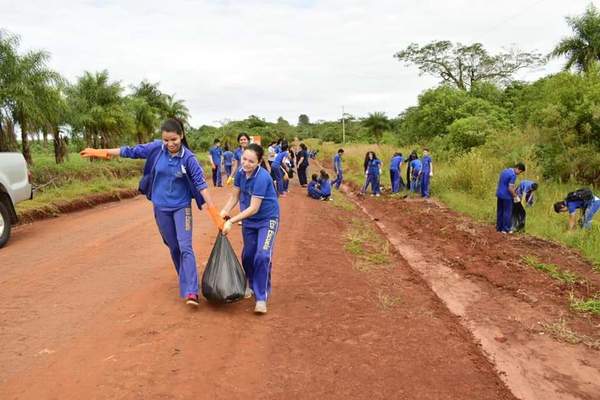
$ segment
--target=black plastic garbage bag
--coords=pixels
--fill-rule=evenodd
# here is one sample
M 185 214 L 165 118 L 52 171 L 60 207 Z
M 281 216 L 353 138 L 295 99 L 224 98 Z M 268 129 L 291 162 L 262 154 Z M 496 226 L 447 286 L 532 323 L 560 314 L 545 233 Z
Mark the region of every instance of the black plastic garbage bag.
M 212 302 L 216 302 L 225 303 L 237 301 L 244 297 L 246 286 L 246 277 L 243 269 L 239 262 L 227 237 L 223 235 L 219 232 L 202 277 L 202 292 L 205 298 Z
M 511 230 L 516 231 L 523 231 L 525 228 L 526 216 L 526 212 L 522 204 L 520 202 L 516 203 L 513 203 L 511 222 Z

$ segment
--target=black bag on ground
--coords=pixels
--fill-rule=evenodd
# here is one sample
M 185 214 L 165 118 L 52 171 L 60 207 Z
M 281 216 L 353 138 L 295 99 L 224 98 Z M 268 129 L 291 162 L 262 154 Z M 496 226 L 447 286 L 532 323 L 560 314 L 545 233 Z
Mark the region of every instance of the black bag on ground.
M 227 237 L 223 235 L 219 232 L 202 277 L 202 293 L 206 299 L 212 302 L 228 303 L 242 299 L 245 295 L 246 283 L 246 277 L 244 272 Z
M 521 202 L 513 203 L 512 213 L 511 220 L 511 230 L 516 231 L 523 231 L 525 228 L 526 216 L 526 212 Z
M 568 202 L 578 201 L 582 201 L 586 202 L 592 200 L 594 196 L 592 190 L 588 188 L 582 188 L 575 191 L 571 192 L 568 193 L 566 199 L 564 199 Z

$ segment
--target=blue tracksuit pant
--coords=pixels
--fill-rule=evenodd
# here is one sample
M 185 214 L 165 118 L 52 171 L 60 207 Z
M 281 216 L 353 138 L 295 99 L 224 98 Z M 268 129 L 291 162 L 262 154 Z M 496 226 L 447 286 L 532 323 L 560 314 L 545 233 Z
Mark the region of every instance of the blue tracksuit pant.
M 392 193 L 398 193 L 401 189 L 401 179 L 400 172 L 397 170 L 390 170 L 390 177 L 391 183 Z
M 336 189 L 340 189 L 339 188 L 343 181 L 343 171 L 340 170 L 337 175 L 335 179 L 335 180 L 332 181 L 332 186 L 335 186 Z
M 230 177 L 232 173 L 232 165 L 226 165 L 224 166 L 225 168 L 225 172 L 227 177 Z
M 179 279 L 180 296 L 185 297 L 189 294 L 198 294 L 198 277 L 195 257 L 192 245 L 192 211 L 190 207 L 177 209 L 173 211 L 165 211 L 155 207 L 154 212 L 155 217 L 159 230 L 164 242 L 169 248 Z
M 272 169 L 273 175 L 276 182 L 276 187 L 278 194 L 283 194 L 285 190 L 284 186 L 283 177 L 283 172 L 280 165 L 277 165 L 273 164 Z
M 221 166 L 220 164 L 216 164 L 216 168 L 214 169 L 212 169 L 212 177 L 213 185 L 216 187 L 220 187 L 222 186 L 221 173 Z
M 420 191 L 421 181 L 418 175 L 412 175 L 410 185 L 410 191 L 416 193 Z
M 272 258 L 275 239 L 278 229 L 278 220 L 274 219 L 265 221 L 264 225 L 257 227 L 249 227 L 243 221 L 242 231 L 243 239 L 242 264 L 249 282 L 249 286 L 254 292 L 257 301 L 266 301 L 271 291 L 271 280 Z
M 496 230 L 499 232 L 509 232 L 511 229 L 511 222 L 513 203 L 513 199 L 505 199 L 497 198 L 497 215 Z
M 600 199 L 594 198 L 587 207 L 583 216 L 582 225 L 583 228 L 590 229 L 592 225 L 592 221 L 594 216 L 600 209 Z
M 374 174 L 368 173 L 364 188 L 364 190 L 365 194 L 368 188 L 370 184 L 371 185 L 372 193 L 375 194 L 381 194 L 380 187 L 379 174 Z
M 420 187 L 422 197 L 426 197 L 426 198 L 430 196 L 429 191 L 430 180 L 429 171 L 423 171 L 421 175 L 421 189 Z
M 323 197 L 323 193 L 319 190 L 315 188 L 313 189 L 309 189 L 308 192 L 308 196 L 314 199 L 320 199 Z

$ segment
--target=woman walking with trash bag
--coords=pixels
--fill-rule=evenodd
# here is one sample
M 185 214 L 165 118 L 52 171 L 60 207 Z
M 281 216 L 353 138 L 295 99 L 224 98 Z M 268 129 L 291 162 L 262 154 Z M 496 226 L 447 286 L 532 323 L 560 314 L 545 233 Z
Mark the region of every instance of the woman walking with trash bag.
M 256 298 L 255 313 L 263 314 L 267 313 L 267 301 L 271 291 L 271 280 L 272 258 L 274 244 L 279 225 L 279 207 L 277 195 L 270 174 L 261 164 L 264 151 L 262 147 L 256 144 L 249 144 L 242 156 L 242 167 L 236 174 L 233 192 L 228 201 L 221 211 L 220 216 L 226 219 L 222 232 L 226 236 L 236 222 L 242 221 L 242 235 L 243 239 L 242 262 L 249 284 L 247 288 L 245 297 L 250 298 L 253 294 Z M 240 213 L 231 217 L 230 213 L 239 201 L 240 207 Z
M 161 125 L 162 139 L 130 147 L 126 146 L 110 149 L 98 149 L 86 148 L 79 154 L 83 157 L 93 157 L 107 159 L 114 157 L 137 158 L 146 159 L 142 178 L 138 188 L 153 203 L 155 219 L 164 242 L 169 248 L 174 265 L 179 278 L 180 295 L 188 305 L 198 306 L 198 277 L 195 256 L 192 245 L 192 218 L 191 201 L 193 197 L 200 209 L 205 202 L 209 213 L 216 226 L 222 229 L 223 221 L 215 207 L 208 192 L 203 170 L 192 151 L 187 146 L 182 122 L 175 119 L 168 119 Z

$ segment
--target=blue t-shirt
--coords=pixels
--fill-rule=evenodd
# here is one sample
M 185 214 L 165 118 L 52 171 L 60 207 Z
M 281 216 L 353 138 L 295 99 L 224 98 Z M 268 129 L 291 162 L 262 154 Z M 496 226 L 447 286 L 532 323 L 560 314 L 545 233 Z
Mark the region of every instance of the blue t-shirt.
M 367 173 L 371 175 L 379 175 L 381 166 L 381 160 L 377 159 L 372 159 L 374 160 L 370 160 L 368 164 Z
M 221 163 L 221 158 L 223 154 L 223 152 L 221 148 L 217 146 L 213 146 L 209 151 L 212 160 L 215 165 L 220 165 Z
M 324 180 L 320 182 L 320 190 L 323 196 L 330 196 L 331 194 L 331 185 L 330 180 Z
M 251 176 L 247 177 L 245 172 L 241 168 L 237 173 L 234 184 L 240 191 L 240 211 L 243 211 L 249 207 L 253 196 L 263 199 L 258 212 L 252 216 L 243 220 L 243 225 L 252 228 L 268 226 L 270 220 L 279 219 L 279 206 L 276 192 L 270 174 L 263 168 L 258 166 Z
M 392 158 L 390 162 L 390 170 L 399 170 L 402 162 L 403 162 L 403 157 L 398 155 L 393 157 Z
M 510 185 L 515 183 L 517 175 L 513 168 L 506 168 L 500 173 L 496 194 L 498 198 L 507 200 L 512 198 L 512 196 L 508 189 Z
M 316 181 L 312 181 L 308 183 L 307 190 L 309 193 L 314 192 L 317 188 L 318 182 Z
M 522 180 L 518 186 L 516 190 L 517 196 L 521 197 L 531 191 L 532 185 L 536 182 L 529 180 Z
M 577 209 L 581 209 L 585 208 L 585 201 L 581 200 L 576 200 L 578 201 L 567 201 L 566 204 L 569 214 L 573 214 L 575 213 Z
M 336 171 L 341 172 L 342 170 L 342 159 L 339 153 L 335 155 L 333 161 L 334 167 Z
M 241 158 L 243 151 L 244 150 L 240 147 L 239 147 L 235 150 L 234 155 L 234 159 L 238 161 L 238 165 L 241 165 Z
M 156 163 L 155 170 L 155 175 L 152 190 L 152 203 L 157 207 L 163 209 L 176 209 L 190 206 L 192 195 L 184 171 L 185 169 L 182 163 L 183 157 L 183 152 L 181 151 L 176 155 L 172 156 L 168 152 L 162 151 Z
M 424 175 L 425 174 L 429 174 L 432 160 L 430 156 L 428 155 L 424 155 L 421 162 L 421 169 Z
M 289 155 L 288 151 L 287 150 L 285 151 L 278 152 L 272 164 L 272 166 L 276 168 L 281 166 L 283 159 Z
M 412 160 L 410 164 L 412 171 L 412 175 L 417 175 L 420 173 L 422 165 L 421 162 L 421 160 L 417 159 L 413 160 Z
M 223 154 L 224 165 L 227 166 L 231 166 L 233 162 L 234 154 L 233 152 L 229 151 L 225 151 Z

